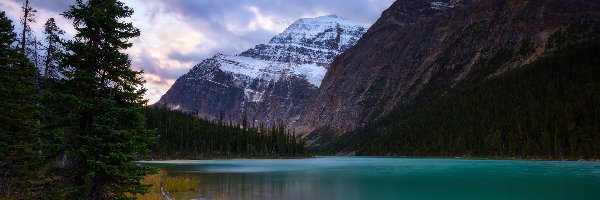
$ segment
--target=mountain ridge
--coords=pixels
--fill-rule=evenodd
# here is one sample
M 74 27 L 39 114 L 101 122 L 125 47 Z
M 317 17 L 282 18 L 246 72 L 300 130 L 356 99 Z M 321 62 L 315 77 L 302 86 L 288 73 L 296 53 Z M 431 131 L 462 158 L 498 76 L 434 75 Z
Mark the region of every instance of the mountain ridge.
M 306 18 L 296 21 L 281 33 L 276 35 L 267 44 L 260 44 L 236 55 L 230 55 L 218 54 L 193 67 L 189 72 L 180 77 L 170 89 L 154 106 L 164 106 L 190 113 L 209 120 L 231 120 L 238 123 L 245 119 L 249 121 L 269 125 L 277 123 L 289 123 L 298 117 L 299 112 L 307 101 L 315 94 L 327 70 L 329 64 L 333 58 L 354 44 L 366 30 L 363 26 L 336 15 L 330 15 L 313 18 Z
M 322 83 L 318 93 L 302 113 L 296 127 L 296 132 L 306 134 L 324 128 L 339 135 L 366 125 L 383 117 L 397 107 L 413 103 L 417 98 L 440 95 L 464 81 L 476 77 L 489 78 L 520 67 L 537 60 L 553 50 L 546 42 L 556 33 L 571 24 L 582 23 L 599 23 L 598 3 L 580 0 L 567 2 L 555 0 L 535 1 L 521 1 L 511 0 L 493 1 L 489 0 L 435 1 L 420 0 L 416 1 L 400 0 L 391 5 L 354 46 L 334 59 Z M 480 67 L 479 63 L 496 59 L 504 55 L 510 55 L 511 59 L 506 60 L 495 68 Z M 434 5 L 450 5 L 440 9 Z

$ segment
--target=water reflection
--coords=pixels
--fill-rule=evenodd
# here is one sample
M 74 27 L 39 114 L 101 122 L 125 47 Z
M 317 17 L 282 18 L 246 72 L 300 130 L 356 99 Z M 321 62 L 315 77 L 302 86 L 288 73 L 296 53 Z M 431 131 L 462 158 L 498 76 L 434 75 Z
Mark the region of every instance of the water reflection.
M 197 177 L 201 186 L 198 191 L 174 194 L 178 199 L 198 199 L 202 198 L 211 199 L 313 199 L 338 199 L 342 197 L 356 196 L 357 187 L 356 182 L 340 176 L 332 175 L 319 175 L 308 173 L 290 173 L 286 172 L 270 173 L 259 172 L 257 173 L 204 173 L 182 172 L 170 172 L 169 175 L 176 176 L 188 176 Z M 316 198 L 315 194 L 319 194 L 319 198 Z
M 445 159 L 368 158 L 351 157 L 324 157 L 312 159 L 282 160 L 230 160 L 158 162 L 145 164 L 169 170 L 169 176 L 188 176 L 197 178 L 200 183 L 196 191 L 172 194 L 178 199 L 333 199 L 513 199 L 597 199 L 600 195 L 600 163 L 592 162 L 551 162 L 529 161 L 501 161 Z

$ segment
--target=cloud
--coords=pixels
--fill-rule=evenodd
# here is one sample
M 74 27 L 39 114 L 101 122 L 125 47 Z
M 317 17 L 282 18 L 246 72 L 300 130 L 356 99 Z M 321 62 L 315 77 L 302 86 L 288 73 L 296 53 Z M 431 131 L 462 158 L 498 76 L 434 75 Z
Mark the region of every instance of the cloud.
M 175 79 L 167 79 L 163 77 L 154 74 L 146 73 L 141 76 L 146 80 L 146 88 L 148 89 L 146 93 L 146 96 L 156 96 L 157 98 L 155 101 L 159 100 L 162 95 L 167 91 L 168 91 L 171 86 L 171 85 L 175 83 Z M 148 100 L 152 101 L 152 98 Z M 149 102 L 151 104 L 155 102 Z
M 188 54 L 177 52 L 179 51 L 172 51 L 168 56 L 169 59 L 176 60 L 183 62 L 197 62 L 199 57 L 201 57 L 202 56 L 196 53 L 186 53 Z
M 73 5 L 75 2 L 75 0 L 30 0 L 30 2 L 33 8 L 38 9 L 44 9 L 48 11 L 56 13 L 60 13 L 64 12 L 68 10 L 70 5 Z M 22 1 L 18 1 L 21 2 L 22 5 Z
M 184 0 L 148 0 L 150 1 L 167 3 L 165 7 L 167 11 L 184 15 L 195 19 L 199 18 L 203 19 L 207 19 L 221 23 L 225 23 L 234 21 L 243 22 L 247 22 L 241 24 L 246 24 L 253 19 L 254 10 L 248 8 L 252 7 L 259 8 L 260 12 L 267 16 L 276 16 L 280 19 L 290 21 L 294 21 L 300 17 L 315 17 L 319 15 L 334 13 L 343 16 L 360 23 L 369 24 L 373 23 L 379 16 L 381 12 L 391 4 L 393 0 L 306 0 L 299 1 L 295 0 L 217 0 L 212 1 Z
M 144 77 L 147 81 L 147 91 L 146 98 L 152 103 L 158 100 L 168 89 L 175 82 L 176 78 L 187 72 L 191 67 L 205 59 L 211 57 L 216 53 L 237 54 L 260 43 L 266 43 L 275 35 L 300 18 L 315 17 L 330 14 L 337 14 L 367 26 L 371 24 L 380 16 L 381 12 L 392 4 L 394 0 L 273 0 L 120 0 L 136 11 L 130 20 L 141 32 L 141 36 L 133 40 L 133 47 L 125 51 L 130 56 L 134 68 L 145 71 Z M 37 18 L 38 22 L 33 25 L 35 31 L 41 34 L 43 25 L 47 18 L 52 17 L 57 18 L 58 25 L 67 31 L 67 37 L 71 38 L 75 33 L 70 21 L 60 16 L 76 0 L 31 0 L 34 8 L 38 10 Z M 0 0 L 0 9 L 5 10 L 11 19 L 18 21 L 22 0 Z M 18 26 L 14 27 L 19 30 Z
M 143 73 L 151 74 L 167 79 L 176 79 L 183 74 L 190 70 L 186 67 L 177 68 L 173 67 L 169 68 L 164 66 L 159 63 L 161 63 L 160 59 L 153 57 L 148 51 L 144 49 L 141 54 L 132 58 L 132 66 L 137 69 L 145 71 Z

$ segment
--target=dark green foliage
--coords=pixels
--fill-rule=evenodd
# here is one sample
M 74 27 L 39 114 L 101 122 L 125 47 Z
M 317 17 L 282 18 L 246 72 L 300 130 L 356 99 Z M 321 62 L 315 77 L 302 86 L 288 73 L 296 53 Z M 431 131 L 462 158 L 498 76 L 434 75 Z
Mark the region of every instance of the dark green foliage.
M 34 82 L 37 72 L 35 68 L 19 50 L 13 45 L 16 41 L 16 35 L 13 31 L 13 26 L 11 21 L 6 17 L 4 12 L 0 12 L 0 19 L 0 137 L 0 199 L 9 198 L 18 194 L 22 198 L 33 198 L 36 188 L 39 184 L 37 171 L 41 165 L 41 158 L 37 151 L 39 150 L 38 141 L 35 134 L 39 126 L 37 119 L 39 114 L 39 110 L 35 103 L 37 91 Z
M 358 155 L 423 156 L 468 156 L 561 159 L 583 159 L 600 158 L 600 84 L 600 41 L 594 40 L 561 50 L 535 63 L 490 79 L 467 81 L 455 89 L 451 89 L 444 95 L 418 102 L 411 106 L 400 108 L 387 117 L 368 126 L 350 133 L 345 137 L 335 139 L 327 146 L 323 146 L 317 149 L 326 152 L 357 150 Z M 493 58 L 488 64 L 500 63 Z M 496 58 L 506 57 L 503 53 Z
M 140 184 L 139 180 L 154 171 L 149 168 L 132 163 L 147 152 L 147 145 L 154 140 L 154 133 L 145 128 L 145 119 L 142 110 L 147 101 L 142 98 L 145 91 L 143 87 L 144 82 L 140 76 L 141 72 L 132 70 L 128 56 L 120 51 L 130 47 L 129 39 L 139 36 L 140 32 L 130 23 L 121 22 L 123 18 L 130 17 L 134 11 L 115 0 L 92 0 L 84 2 L 79 0 L 63 16 L 72 20 L 77 33 L 74 40 L 64 43 L 67 53 L 61 63 L 60 69 L 65 78 L 51 81 L 44 99 L 46 131 L 44 139 L 50 143 L 47 152 L 54 152 L 58 163 L 51 176 L 61 183 L 53 188 L 64 199 L 127 199 L 125 193 L 143 193 L 147 187 Z
M 310 151 L 317 153 L 322 152 L 329 152 L 329 150 L 323 149 L 328 147 L 328 143 L 332 141 L 335 137 L 336 130 L 326 127 L 322 127 L 313 131 L 308 135 L 304 137 L 305 140 L 310 141 L 311 141 L 310 146 L 311 146 Z
M 574 23 L 565 28 L 557 31 L 551 35 L 548 39 L 546 43 L 546 48 L 551 49 L 555 48 L 558 49 L 563 48 L 573 42 L 578 42 L 580 43 L 590 39 L 591 38 L 597 38 L 600 34 L 600 27 L 592 25 L 588 23 Z
M 272 157 L 281 157 L 304 156 L 304 142 L 294 135 L 286 132 L 283 125 L 275 126 L 268 130 L 261 125 L 257 127 L 247 127 L 247 122 L 242 122 L 242 126 L 236 125 L 214 124 L 190 115 L 161 108 L 147 108 L 145 112 L 148 128 L 154 129 L 159 136 L 158 142 L 153 147 L 152 157 L 164 159 L 181 159 L 186 158 L 190 159 L 213 158 Z

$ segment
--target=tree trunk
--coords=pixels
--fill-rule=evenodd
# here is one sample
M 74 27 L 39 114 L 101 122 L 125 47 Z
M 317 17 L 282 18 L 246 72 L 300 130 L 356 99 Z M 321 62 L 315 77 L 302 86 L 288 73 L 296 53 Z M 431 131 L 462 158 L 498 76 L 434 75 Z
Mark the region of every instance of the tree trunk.
M 24 3 L 23 8 L 22 8 L 24 13 L 23 18 L 22 24 L 23 26 L 21 42 L 21 51 L 24 55 L 25 53 L 26 41 L 27 23 L 30 10 L 29 7 L 29 0 L 26 0 Z

